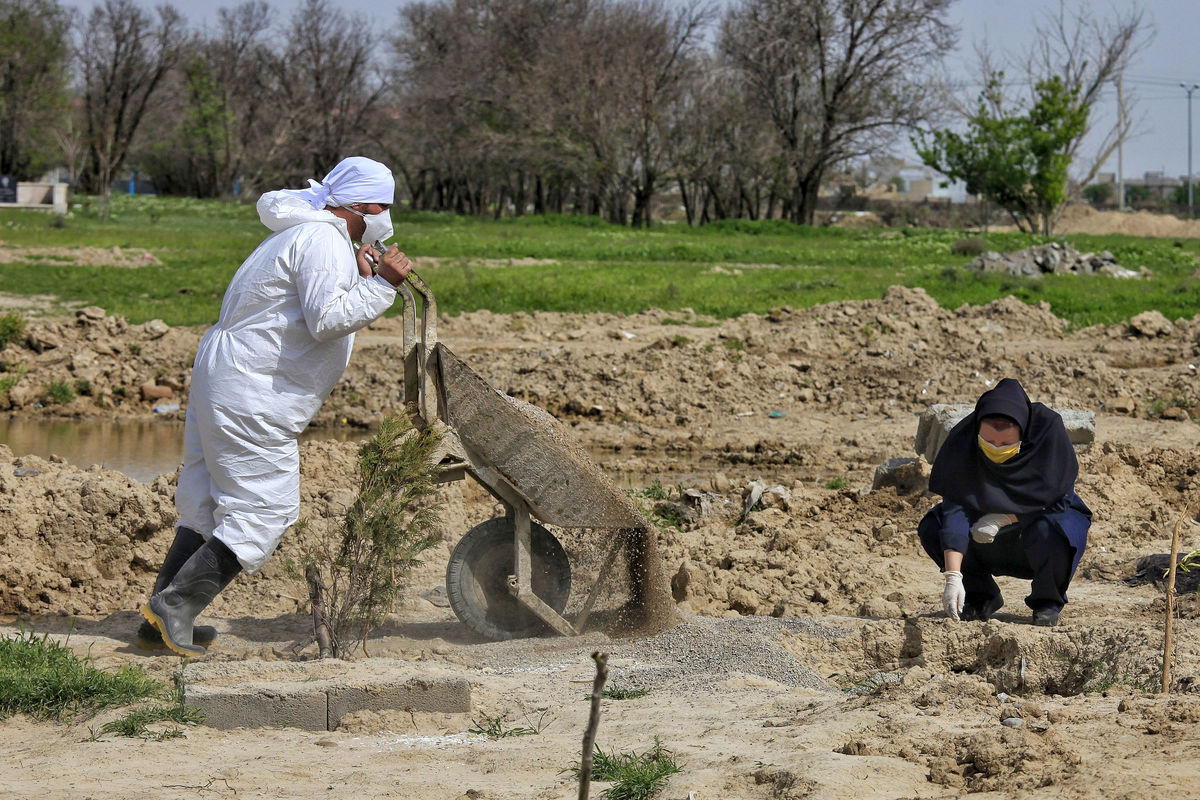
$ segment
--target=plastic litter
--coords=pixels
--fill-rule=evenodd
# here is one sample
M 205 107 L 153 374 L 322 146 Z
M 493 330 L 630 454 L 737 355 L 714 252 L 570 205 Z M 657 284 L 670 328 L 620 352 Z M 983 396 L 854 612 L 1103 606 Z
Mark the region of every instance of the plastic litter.
M 179 410 L 181 406 L 177 403 L 168 403 L 166 404 L 161 404 L 153 408 L 153 413 L 161 414 L 170 413 Z

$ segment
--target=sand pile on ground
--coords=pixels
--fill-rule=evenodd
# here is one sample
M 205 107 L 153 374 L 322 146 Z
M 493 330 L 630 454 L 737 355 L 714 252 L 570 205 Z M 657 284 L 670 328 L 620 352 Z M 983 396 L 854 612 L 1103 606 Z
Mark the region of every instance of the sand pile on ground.
M 1148 211 L 1101 211 L 1086 205 L 1072 205 L 1067 208 L 1055 228 L 1058 233 L 1116 234 L 1165 238 L 1200 238 L 1200 220 L 1181 219 L 1173 215 L 1152 213 Z

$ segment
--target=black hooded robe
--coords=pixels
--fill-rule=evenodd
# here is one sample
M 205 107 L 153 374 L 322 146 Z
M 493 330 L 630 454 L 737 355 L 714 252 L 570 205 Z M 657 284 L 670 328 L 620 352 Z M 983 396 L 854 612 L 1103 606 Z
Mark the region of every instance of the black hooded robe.
M 1061 416 L 1041 403 L 1031 403 L 1019 381 L 1007 377 L 979 398 L 974 410 L 953 428 L 935 458 L 930 479 L 930 490 L 944 497 L 919 524 L 923 542 L 936 533 L 940 541 L 940 550 L 949 549 L 965 553 L 970 543 L 969 527 L 981 516 L 991 513 L 1015 514 L 1021 527 L 1043 517 L 1063 534 L 1073 549 L 1072 576 L 1085 549 L 1092 513 L 1073 490 L 1079 464 Z M 979 423 L 983 418 L 998 415 L 1014 420 L 1021 428 L 1020 453 L 1002 464 L 990 461 L 978 447 Z

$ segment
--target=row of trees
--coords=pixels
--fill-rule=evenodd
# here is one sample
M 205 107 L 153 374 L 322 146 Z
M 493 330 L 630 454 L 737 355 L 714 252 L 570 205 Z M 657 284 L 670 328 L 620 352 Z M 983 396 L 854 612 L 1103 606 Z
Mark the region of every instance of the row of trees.
M 402 6 L 393 33 L 385 36 L 353 22 L 329 0 L 308 0 L 286 21 L 261 0 L 221 9 L 212 29 L 195 30 L 168 4 L 148 13 L 133 0 L 102 0 L 86 14 L 72 16 L 55 0 L 0 0 L 0 173 L 29 177 L 64 163 L 82 191 L 102 194 L 132 168 L 163 192 L 209 197 L 302 183 L 351 153 L 377 156 L 394 168 L 412 207 L 475 214 L 571 212 L 602 215 L 615 223 L 650 225 L 655 199 L 674 189 L 691 224 L 727 217 L 779 217 L 812 224 L 820 186 L 836 171 L 884 151 L 915 130 L 936 130 L 953 108 L 953 94 L 938 77 L 942 57 L 954 47 L 955 33 L 946 20 L 951 0 L 740 0 L 721 13 L 700 0 L 434 0 Z M 1029 117 L 1027 126 L 1058 126 L 1049 143 L 1056 169 L 1076 155 L 1094 102 L 1093 85 L 1120 74 L 1134 49 L 1141 18 L 1119 20 L 1125 45 L 1108 28 L 1093 31 L 1112 62 L 1106 69 L 1071 51 L 1071 31 L 1090 30 L 1086 4 L 1071 24 L 1061 15 L 1060 47 L 1047 46 L 1040 69 L 1059 83 L 1039 81 L 1037 93 L 1058 87 L 1051 120 Z M 1001 203 L 1008 202 L 998 191 L 951 155 L 982 145 L 977 131 L 961 141 L 934 132 L 925 149 L 929 161 Z M 1003 120 L 1000 83 L 992 82 L 979 111 Z M 1049 194 L 1039 188 L 1030 213 L 1044 215 Z M 1050 56 L 1079 56 L 1075 73 Z M 1012 106 L 1033 116 L 1042 100 Z

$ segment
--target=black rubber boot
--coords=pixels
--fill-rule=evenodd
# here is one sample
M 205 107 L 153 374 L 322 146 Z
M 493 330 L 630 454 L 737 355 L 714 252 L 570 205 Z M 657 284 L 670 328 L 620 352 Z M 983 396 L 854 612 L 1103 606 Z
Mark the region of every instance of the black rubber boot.
M 176 529 L 175 538 L 161 566 L 152 594 L 156 594 L 166 588 L 182 566 L 204 543 L 204 536 L 189 528 L 181 526 Z M 143 621 L 137 630 L 138 644 L 143 649 L 160 649 L 165 647 L 162 636 L 158 630 L 147 621 Z M 211 626 L 194 626 L 192 643 L 206 647 L 217 638 L 217 630 Z
M 180 568 L 168 586 L 151 597 L 141 610 L 144 617 L 162 634 L 164 642 L 172 651 L 184 656 L 203 656 L 207 649 L 193 641 L 194 618 L 216 597 L 242 569 L 236 557 L 220 540 L 212 537 Z

